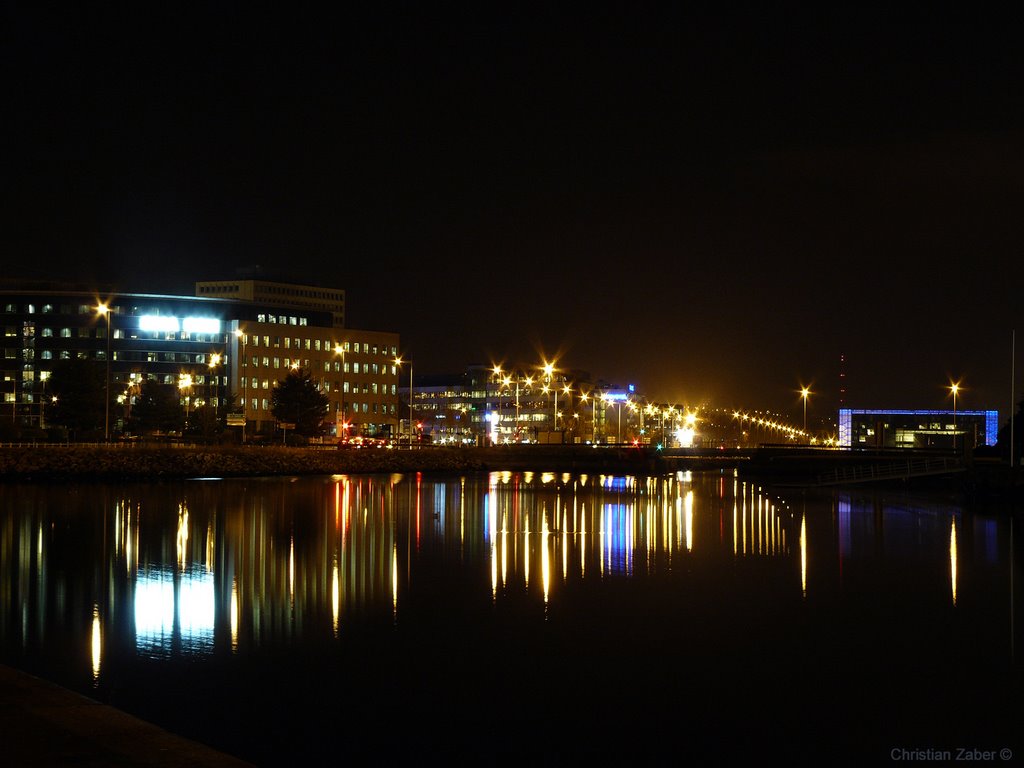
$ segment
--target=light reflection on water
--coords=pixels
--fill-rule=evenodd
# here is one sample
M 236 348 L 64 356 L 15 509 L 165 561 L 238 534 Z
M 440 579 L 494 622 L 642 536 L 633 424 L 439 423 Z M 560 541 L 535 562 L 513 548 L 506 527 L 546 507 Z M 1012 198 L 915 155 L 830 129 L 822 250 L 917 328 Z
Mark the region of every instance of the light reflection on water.
M 677 610 L 692 610 L 694 623 L 712 634 L 732 631 L 715 624 L 738 605 L 756 605 L 756 614 L 794 617 L 795 607 L 835 606 L 845 593 L 872 607 L 897 599 L 925 603 L 946 622 L 946 610 L 1006 610 L 1002 628 L 987 630 L 987 654 L 1010 661 L 1014 650 L 1008 521 L 967 515 L 957 505 L 853 491 L 783 498 L 733 474 L 681 474 L 651 478 L 498 472 L 454 478 L 428 478 L 421 475 L 172 483 L 160 486 L 19 487 L 0 501 L 0 637 L 6 661 L 50 671 L 63 682 L 102 689 L 131 656 L 153 662 L 257 657 L 259 649 L 293 649 L 315 661 L 318 646 L 342 646 L 348 636 L 368 627 L 417 632 L 422 604 L 445 614 L 445 596 L 430 596 L 438 583 L 448 589 L 453 603 L 482 588 L 488 597 L 486 609 L 469 600 L 467 631 L 508 614 L 525 637 L 551 621 L 564 633 L 565 616 L 614 623 L 618 603 L 579 601 L 611 584 L 635 585 L 630 595 L 666 612 L 665 630 L 680 644 L 694 642 L 693 630 L 677 624 Z M 59 663 L 47 661 L 70 647 L 82 650 Z M 856 629 L 884 636 L 892 625 Z M 772 631 L 783 639 L 791 629 L 782 622 Z M 729 666 L 736 657 L 705 661 Z M 529 605 L 541 607 L 534 626 Z M 868 608 L 889 620 L 892 612 Z

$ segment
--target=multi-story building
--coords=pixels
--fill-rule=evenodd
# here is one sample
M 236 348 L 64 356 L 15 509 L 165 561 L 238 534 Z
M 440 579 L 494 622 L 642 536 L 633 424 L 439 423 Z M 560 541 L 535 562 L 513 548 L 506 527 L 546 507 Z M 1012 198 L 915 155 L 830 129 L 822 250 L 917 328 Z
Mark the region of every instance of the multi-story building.
M 3 405 L 12 422 L 23 425 L 45 426 L 48 378 L 60 360 L 85 359 L 103 362 L 110 404 L 118 394 L 124 411 L 115 406 L 107 417 L 107 434 L 117 434 L 144 379 L 181 386 L 182 407 L 191 407 L 198 399 L 226 409 L 234 394 L 238 410 L 234 422 L 241 426 L 243 413 L 250 432 L 272 430 L 276 423 L 270 411 L 271 388 L 295 366 L 310 371 L 327 398 L 334 423 L 348 423 L 350 433 L 385 434 L 396 430 L 398 418 L 397 367 L 398 333 L 338 328 L 338 306 L 318 309 L 273 301 L 98 291 L 43 281 L 6 281 L 0 285 L 0 326 L 3 330 Z
M 397 435 L 398 419 L 398 379 L 400 374 L 396 362 L 399 340 L 396 333 L 332 328 L 302 322 L 305 317 L 300 311 L 277 308 L 257 312 L 249 319 L 231 321 L 228 350 L 229 358 L 241 362 L 232 368 L 230 385 L 243 405 L 246 419 L 259 432 L 274 421 L 270 408 L 272 388 L 293 366 L 309 371 L 329 401 L 336 434 Z
M 345 290 L 253 279 L 240 280 L 202 281 L 196 283 L 196 295 L 205 298 L 222 298 L 235 299 L 264 306 L 302 308 L 314 311 L 332 313 L 332 327 L 341 328 L 345 327 Z

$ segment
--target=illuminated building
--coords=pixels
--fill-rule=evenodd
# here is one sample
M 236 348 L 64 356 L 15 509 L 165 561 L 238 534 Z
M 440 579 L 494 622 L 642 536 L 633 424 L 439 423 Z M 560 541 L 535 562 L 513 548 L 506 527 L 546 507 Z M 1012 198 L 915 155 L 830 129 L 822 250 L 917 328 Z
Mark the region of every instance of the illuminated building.
M 839 445 L 845 447 L 879 448 L 883 447 L 904 448 L 951 448 L 958 444 L 968 450 L 981 446 L 996 445 L 998 430 L 998 410 L 910 410 L 888 409 L 879 410 L 843 408 L 839 410 Z
M 244 409 L 250 435 L 276 428 L 271 411 L 272 387 L 295 366 L 307 370 L 328 399 L 332 426 L 344 411 L 352 425 L 349 432 L 390 433 L 397 424 L 397 375 L 391 364 L 400 341 L 397 333 L 337 328 L 337 307 L 318 310 L 279 302 L 104 291 L 42 281 L 0 283 L 0 325 L 3 331 L 2 389 L 4 414 L 21 427 L 46 427 L 47 379 L 61 360 L 80 359 L 104 362 L 111 403 L 120 395 L 124 406 L 110 409 L 108 433 L 119 433 L 144 379 L 182 387 L 183 402 L 210 401 L 223 409 L 234 394 L 237 402 L 236 424 Z
M 342 329 L 345 325 L 345 290 L 263 280 L 248 279 L 236 280 L 202 281 L 196 283 L 196 295 L 205 298 L 225 298 L 242 300 L 268 307 L 291 307 L 331 313 L 333 327 Z

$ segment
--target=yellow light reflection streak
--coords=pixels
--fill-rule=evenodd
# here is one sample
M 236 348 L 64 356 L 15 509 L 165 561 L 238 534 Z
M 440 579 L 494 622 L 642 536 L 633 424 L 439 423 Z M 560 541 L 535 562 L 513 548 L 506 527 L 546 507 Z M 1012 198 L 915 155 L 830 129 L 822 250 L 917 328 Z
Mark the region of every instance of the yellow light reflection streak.
M 802 515 L 801 522 L 800 542 L 801 562 L 801 583 L 803 596 L 806 596 L 807 586 L 807 581 L 806 577 L 807 569 L 807 552 L 806 529 L 806 515 Z
M 524 529 L 523 534 L 524 560 L 524 584 L 527 589 L 529 585 L 530 569 L 530 558 L 529 537 L 530 531 L 528 515 L 524 515 L 523 518 Z
M 340 582 L 338 562 L 335 556 L 332 571 L 332 593 L 331 597 L 332 605 L 333 629 L 334 636 L 338 637 L 339 627 L 340 605 Z
M 956 605 L 957 595 L 957 553 L 956 532 L 955 517 L 952 521 L 950 539 L 950 554 L 951 576 L 952 601 L 954 606 Z
M 391 574 L 392 580 L 393 604 L 393 611 L 397 613 L 398 581 L 398 569 L 397 546 L 396 542 L 393 546 L 393 550 Z
M 94 684 L 98 682 L 101 667 L 102 639 L 101 625 L 98 605 L 94 603 L 91 638 L 91 652 L 93 680 Z
M 693 493 L 692 489 L 686 492 L 684 499 L 685 540 L 686 544 L 686 548 L 688 552 L 692 552 L 693 542 Z
M 541 560 L 543 593 L 545 605 L 548 603 L 550 584 L 550 566 L 549 545 L 550 531 L 546 512 L 544 512 L 542 517 L 541 548 L 542 562 Z
M 232 651 L 236 653 L 238 646 L 238 635 L 239 603 L 237 578 L 232 578 L 232 587 L 230 609 L 230 619 L 231 635 Z
M 183 504 L 179 504 L 179 515 L 177 528 L 176 543 L 178 562 L 179 567 L 184 570 L 186 564 L 188 535 L 188 511 L 187 506 Z

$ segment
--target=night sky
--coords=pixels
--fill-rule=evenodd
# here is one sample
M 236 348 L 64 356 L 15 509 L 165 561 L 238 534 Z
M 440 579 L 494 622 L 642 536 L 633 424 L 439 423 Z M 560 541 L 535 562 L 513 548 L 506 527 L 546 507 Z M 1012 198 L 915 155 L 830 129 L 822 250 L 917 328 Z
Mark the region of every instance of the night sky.
M 458 371 L 469 363 L 537 362 L 546 357 L 666 401 L 801 414 L 800 385 L 812 386 L 811 419 L 835 416 L 841 355 L 846 356 L 848 406 L 951 408 L 947 383 L 961 379 L 957 408 L 1007 408 L 1011 399 L 1011 333 L 1024 337 L 1021 217 L 1024 209 L 1024 96 L 1021 19 L 965 4 L 945 14 L 926 4 L 803 10 L 768 3 L 711 14 L 658 5 L 463 8 L 460 12 L 395 3 L 323 16 L 318 6 L 279 5 L 265 16 L 244 4 L 222 3 L 218 11 L 171 4 L 157 9 L 5 6 L 2 36 L 4 114 L 3 273 L 20 277 L 59 276 L 131 290 L 192 293 L 194 280 L 229 278 L 258 264 L 262 275 L 346 288 L 352 327 L 396 331 L 419 373 Z

